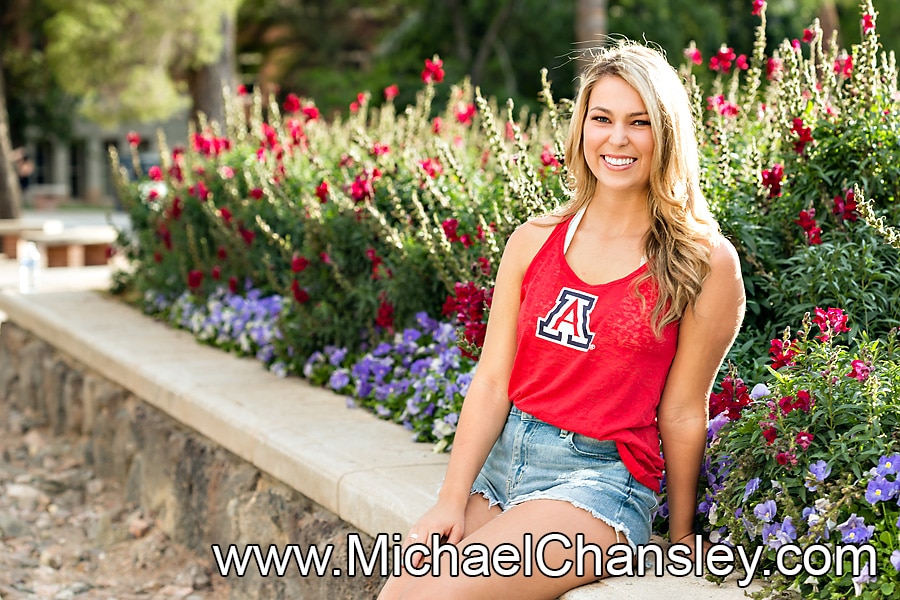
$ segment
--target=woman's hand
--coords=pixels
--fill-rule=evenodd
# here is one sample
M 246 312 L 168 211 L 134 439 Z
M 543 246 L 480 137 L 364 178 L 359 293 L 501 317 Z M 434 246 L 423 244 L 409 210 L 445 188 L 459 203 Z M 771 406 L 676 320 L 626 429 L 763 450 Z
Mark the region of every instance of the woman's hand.
M 441 543 L 455 544 L 462 540 L 465 530 L 465 514 L 466 504 L 439 499 L 437 503 L 423 515 L 411 529 L 404 543 L 404 555 L 407 548 L 413 544 L 423 544 L 430 547 L 432 556 L 435 549 L 432 545 L 432 537 L 437 534 Z M 424 553 L 416 553 L 413 566 L 417 568 L 422 565 L 426 557 Z

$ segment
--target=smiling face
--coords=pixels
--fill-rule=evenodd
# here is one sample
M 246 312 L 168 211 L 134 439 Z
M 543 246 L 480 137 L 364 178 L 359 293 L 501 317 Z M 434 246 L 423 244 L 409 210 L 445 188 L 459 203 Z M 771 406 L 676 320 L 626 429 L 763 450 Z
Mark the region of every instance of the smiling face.
M 654 139 L 648 113 L 641 97 L 637 91 L 620 77 L 609 75 L 596 82 L 589 96 L 585 121 L 583 125 L 583 150 L 586 163 L 597 180 L 597 192 L 633 193 L 645 197 L 649 190 L 650 172 L 654 147 Z

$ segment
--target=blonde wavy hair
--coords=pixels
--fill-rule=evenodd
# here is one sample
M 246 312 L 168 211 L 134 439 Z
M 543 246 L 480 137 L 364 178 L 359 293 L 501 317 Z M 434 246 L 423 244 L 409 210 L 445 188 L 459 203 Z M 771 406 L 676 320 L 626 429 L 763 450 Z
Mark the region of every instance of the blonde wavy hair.
M 644 241 L 644 254 L 648 263 L 648 271 L 636 281 L 636 291 L 642 281 L 653 278 L 660 292 L 649 317 L 655 334 L 659 335 L 665 326 L 680 319 L 686 310 L 694 305 L 709 270 L 710 241 L 718 231 L 718 225 L 710 213 L 699 184 L 699 155 L 689 97 L 681 79 L 659 51 L 631 41 L 623 40 L 610 47 L 593 51 L 593 60 L 583 71 L 573 110 L 565 147 L 565 156 L 571 200 L 560 207 L 554 214 L 562 219 L 573 215 L 590 201 L 596 190 L 597 182 L 584 157 L 583 134 L 590 94 L 598 81 L 607 76 L 619 76 L 639 93 L 649 115 L 654 144 L 650 173 L 650 188 L 648 203 L 651 224 Z

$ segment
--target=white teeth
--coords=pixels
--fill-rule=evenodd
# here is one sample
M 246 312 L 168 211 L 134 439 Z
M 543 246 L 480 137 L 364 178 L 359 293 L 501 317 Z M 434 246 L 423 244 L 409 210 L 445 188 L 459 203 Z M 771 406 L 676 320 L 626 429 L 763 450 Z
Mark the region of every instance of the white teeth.
M 604 160 L 608 163 L 614 166 L 624 166 L 636 162 L 636 158 L 615 158 L 608 156 L 604 156 Z

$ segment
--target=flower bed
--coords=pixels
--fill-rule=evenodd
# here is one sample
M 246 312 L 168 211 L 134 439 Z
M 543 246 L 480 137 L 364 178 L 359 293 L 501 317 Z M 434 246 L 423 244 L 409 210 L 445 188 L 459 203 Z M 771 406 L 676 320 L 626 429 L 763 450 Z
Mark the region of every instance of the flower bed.
M 457 416 L 482 343 L 495 272 L 506 238 L 521 221 L 554 208 L 567 198 L 561 152 L 568 101 L 555 101 L 546 81 L 540 111 L 518 110 L 481 97 L 465 82 L 450 88 L 444 108 L 434 105 L 444 75 L 439 57 L 427 59 L 416 103 L 399 110 L 392 85 L 378 102 L 362 92 L 344 114 L 325 120 L 311 100 L 288 95 L 280 101 L 236 94 L 225 129 L 203 126 L 191 136 L 189 148 L 162 148 L 161 164 L 137 181 L 119 180 L 120 195 L 131 216 L 135 237 L 119 241 L 133 268 L 119 276 L 118 290 L 133 293 L 147 311 L 193 331 L 201 341 L 258 358 L 279 375 L 303 375 L 410 429 L 415 439 L 433 441 L 440 450 L 451 445 Z M 891 597 L 900 564 L 900 546 L 893 467 L 897 451 L 897 344 L 900 235 L 888 224 L 900 216 L 900 124 L 894 59 L 880 54 L 873 1 L 860 2 L 863 42 L 847 51 L 825 43 L 815 22 L 798 40 L 786 40 L 767 55 L 764 1 L 747 2 L 760 21 L 752 53 L 739 55 L 726 45 L 707 61 L 692 46 L 681 69 L 693 97 L 704 168 L 704 190 L 724 232 L 739 248 L 748 296 L 748 316 L 711 401 L 710 450 L 698 520 L 713 538 L 735 544 L 762 544 L 768 565 L 786 542 L 872 542 L 879 571 L 868 580 L 830 573 L 811 578 L 772 578 L 772 585 L 824 598 L 856 591 L 872 597 Z M 782 328 L 803 322 L 795 337 Z

